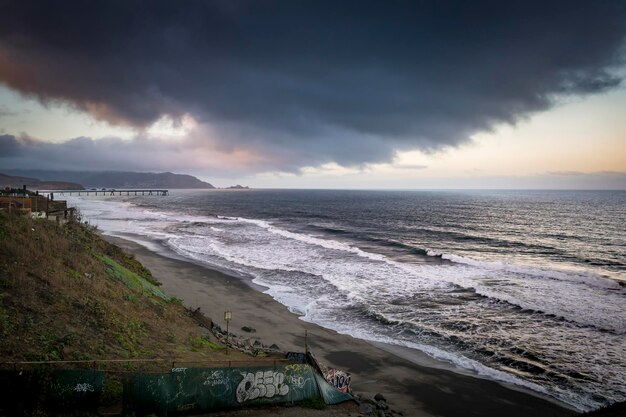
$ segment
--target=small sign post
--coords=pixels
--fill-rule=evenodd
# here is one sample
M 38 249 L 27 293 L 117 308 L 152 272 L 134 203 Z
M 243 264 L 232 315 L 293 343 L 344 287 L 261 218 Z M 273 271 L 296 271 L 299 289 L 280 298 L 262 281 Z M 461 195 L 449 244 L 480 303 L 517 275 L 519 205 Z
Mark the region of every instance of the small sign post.
M 226 322 L 227 329 L 226 336 L 226 345 L 227 343 L 226 349 L 226 353 L 228 354 L 229 333 L 229 323 L 232 318 L 232 311 L 225 311 L 224 315 L 224 319 Z

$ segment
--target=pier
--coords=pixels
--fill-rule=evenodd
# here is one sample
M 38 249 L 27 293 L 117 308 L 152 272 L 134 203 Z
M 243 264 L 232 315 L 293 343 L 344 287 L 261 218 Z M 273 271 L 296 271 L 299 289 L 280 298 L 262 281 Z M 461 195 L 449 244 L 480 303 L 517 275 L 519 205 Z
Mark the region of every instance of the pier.
M 121 196 L 124 195 L 128 196 L 133 195 L 146 195 L 167 196 L 169 191 L 166 189 L 99 189 L 101 190 L 93 189 L 89 189 L 87 190 L 36 190 L 40 194 L 46 194 L 51 195 L 55 194 L 63 196 L 68 195 L 88 196 L 91 195 L 113 196 L 117 195 Z

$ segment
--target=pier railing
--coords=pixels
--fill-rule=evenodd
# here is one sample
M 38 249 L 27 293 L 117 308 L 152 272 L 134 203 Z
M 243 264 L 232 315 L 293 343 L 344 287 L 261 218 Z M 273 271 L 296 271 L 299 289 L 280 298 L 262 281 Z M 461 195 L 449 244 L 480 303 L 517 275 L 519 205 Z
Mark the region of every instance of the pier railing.
M 117 195 L 121 196 L 124 195 L 130 196 L 131 195 L 146 195 L 167 196 L 170 190 L 164 189 L 95 189 L 90 189 L 86 190 L 36 190 L 40 194 L 44 194 L 51 195 L 49 194 L 66 195 L 76 195 L 80 196 L 85 195 L 85 196 L 92 195 L 112 196 Z

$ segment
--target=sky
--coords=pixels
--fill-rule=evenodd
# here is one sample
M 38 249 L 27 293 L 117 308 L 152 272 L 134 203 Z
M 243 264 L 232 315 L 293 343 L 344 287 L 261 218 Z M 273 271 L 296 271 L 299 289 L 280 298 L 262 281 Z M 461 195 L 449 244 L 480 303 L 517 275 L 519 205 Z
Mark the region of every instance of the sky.
M 0 170 L 19 169 L 168 171 L 191 174 L 220 186 L 240 183 L 258 188 L 543 188 L 626 189 L 626 4 L 622 1 L 473 1 L 378 1 L 198 1 L 176 2 L 150 1 L 41 2 L 0 0 Z

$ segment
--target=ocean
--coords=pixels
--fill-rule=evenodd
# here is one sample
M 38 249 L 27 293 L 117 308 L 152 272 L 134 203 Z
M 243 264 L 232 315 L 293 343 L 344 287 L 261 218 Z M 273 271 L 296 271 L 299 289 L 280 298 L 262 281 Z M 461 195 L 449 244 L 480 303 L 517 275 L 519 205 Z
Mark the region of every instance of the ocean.
M 514 384 L 555 398 L 583 411 L 626 400 L 626 191 L 350 191 L 308 190 L 175 190 L 167 197 L 67 197 L 69 203 L 80 208 L 84 219 L 111 235 L 134 239 L 151 247 L 157 240 L 181 256 L 247 279 L 306 320 L 354 337 L 412 348 L 482 377 Z

